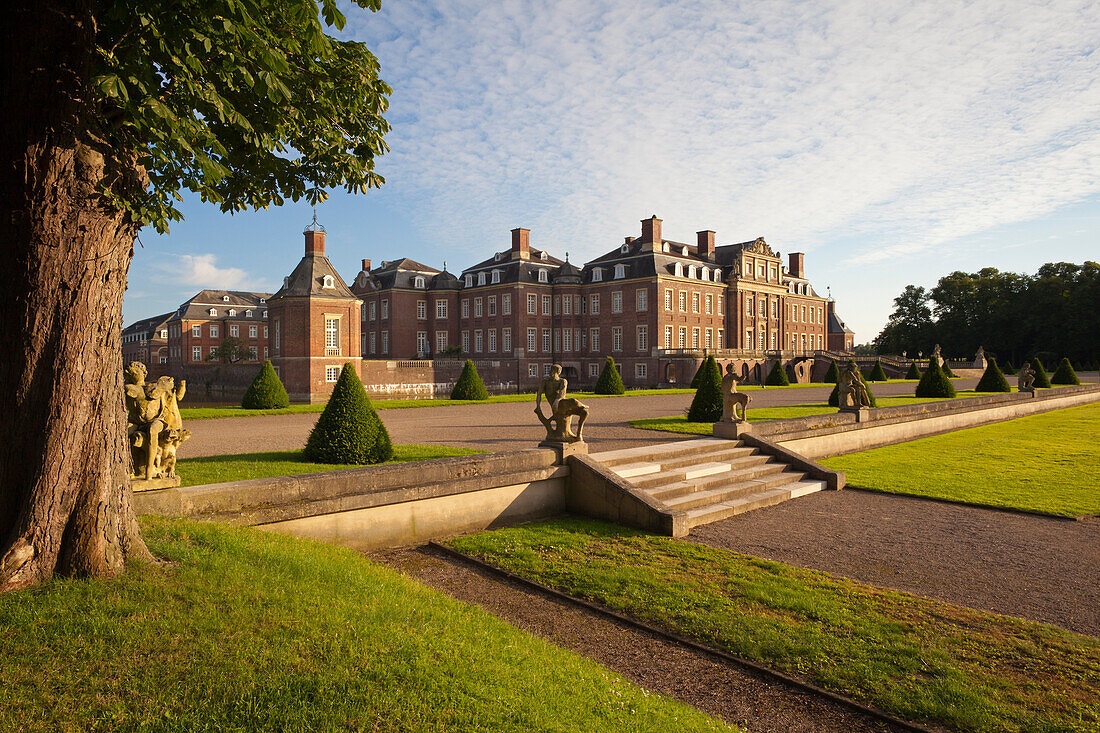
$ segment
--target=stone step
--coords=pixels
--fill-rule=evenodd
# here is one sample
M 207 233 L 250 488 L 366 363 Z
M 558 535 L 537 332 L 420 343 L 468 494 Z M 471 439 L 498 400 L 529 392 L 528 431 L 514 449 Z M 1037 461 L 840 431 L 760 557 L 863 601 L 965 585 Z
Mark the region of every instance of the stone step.
M 754 456 L 733 465 L 726 471 L 689 480 L 682 473 L 681 469 L 672 472 L 653 474 L 632 481 L 634 485 L 662 501 L 666 495 L 674 495 L 709 488 L 718 485 L 749 480 L 762 476 L 781 472 L 786 468 L 785 464 L 774 461 L 769 456 Z
M 740 444 L 734 441 L 726 441 L 728 445 L 724 446 L 717 446 L 701 454 L 673 458 L 660 461 L 662 470 L 669 470 L 684 466 L 689 466 L 701 461 L 716 462 L 729 461 L 758 454 L 758 449 Z
M 642 462 L 658 462 L 682 457 L 698 455 L 711 450 L 729 447 L 736 442 L 725 439 L 705 438 L 696 438 L 660 444 L 590 454 L 590 458 L 610 468 L 620 465 Z
M 662 468 L 661 463 L 645 462 L 639 462 L 615 466 L 612 470 L 621 477 L 628 479 L 660 472 Z
M 688 527 L 694 527 L 722 520 L 755 509 L 771 506 L 787 500 L 825 489 L 826 485 L 824 481 L 804 480 L 772 488 L 755 493 L 745 495 L 733 500 L 693 508 L 686 511 Z
M 742 497 L 793 484 L 804 478 L 804 474 L 797 472 L 783 472 L 757 479 L 722 485 L 689 493 L 674 497 L 660 499 L 669 509 L 688 510 L 697 507 L 730 502 Z

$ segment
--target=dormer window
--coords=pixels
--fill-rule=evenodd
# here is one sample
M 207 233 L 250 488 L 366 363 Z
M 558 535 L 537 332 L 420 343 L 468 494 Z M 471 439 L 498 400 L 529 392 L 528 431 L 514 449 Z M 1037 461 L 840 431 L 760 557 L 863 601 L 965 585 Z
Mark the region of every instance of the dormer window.
M 699 279 L 705 281 L 710 281 L 710 272 L 708 268 L 702 267 L 699 274 Z
M 228 313 L 229 317 L 235 317 L 236 315 L 236 310 L 234 309 L 229 309 Z
M 692 279 L 696 279 L 696 268 L 693 264 L 688 266 L 688 278 Z
M 620 252 L 625 254 L 629 252 L 629 245 L 624 243 L 620 248 Z
M 266 319 L 268 315 L 268 313 L 265 309 L 261 314 L 261 317 Z
M 248 318 L 252 318 L 253 316 L 253 311 L 250 309 L 245 311 L 245 317 Z
M 689 252 L 689 250 L 687 246 L 683 246 L 681 250 L 681 254 L 684 256 L 688 256 Z
M 548 271 L 544 269 L 538 269 L 538 282 L 543 283 L 548 282 Z
M 486 272 L 479 272 L 477 276 L 477 285 L 481 286 L 486 284 Z
M 664 243 L 662 246 L 662 250 L 665 254 L 670 252 L 670 248 L 668 244 Z
M 323 278 L 323 288 L 335 288 L 335 282 L 333 276 L 329 275 L 325 275 Z
M 494 256 L 494 261 L 500 262 L 499 261 L 503 260 L 504 256 L 504 252 L 497 252 Z
M 266 298 L 260 298 L 259 301 L 260 304 L 265 304 L 266 302 Z
M 501 281 L 501 270 L 494 269 L 491 274 L 491 284 L 499 284 Z
M 625 277 L 625 265 L 621 264 L 616 264 L 614 271 L 614 279 L 621 279 Z
M 602 282 L 602 268 L 594 268 L 592 271 L 592 282 Z
M 414 288 L 421 289 L 425 288 L 425 278 L 421 276 L 415 276 L 413 282 Z
M 464 279 L 465 281 L 465 287 L 469 288 L 473 286 L 473 274 L 467 274 Z
M 227 295 L 223 295 L 222 298 L 223 302 L 228 302 L 230 301 L 230 297 Z
M 545 251 L 541 251 L 539 256 L 540 260 L 544 261 L 548 259 L 548 255 Z
M 713 282 L 721 282 L 721 269 L 715 269 L 712 274 L 713 276 Z
M 683 277 L 683 267 L 681 263 L 677 262 L 674 266 L 674 276 L 679 277 Z
M 215 308 L 210 308 L 208 312 L 209 316 L 214 317 L 218 316 L 217 315 L 217 309 Z

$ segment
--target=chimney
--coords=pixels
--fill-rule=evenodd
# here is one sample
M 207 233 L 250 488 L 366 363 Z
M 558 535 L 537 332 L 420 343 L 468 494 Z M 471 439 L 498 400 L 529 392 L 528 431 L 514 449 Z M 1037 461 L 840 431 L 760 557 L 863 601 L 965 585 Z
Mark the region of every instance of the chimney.
M 624 244 L 628 244 L 628 245 L 634 242 L 636 237 L 632 236 L 626 236 L 624 239 Z
M 524 228 L 517 228 L 512 230 L 511 259 L 530 260 L 529 230 Z
M 804 253 L 791 253 L 789 256 L 789 266 L 788 271 L 791 276 L 797 278 L 805 278 L 804 265 Z
M 715 232 L 712 230 L 704 230 L 697 232 L 698 256 L 701 258 L 714 261 L 715 256 Z
M 362 271 L 370 273 L 371 268 L 371 259 L 362 259 Z
M 656 217 L 656 215 L 652 215 L 649 219 L 642 220 L 642 234 L 640 238 L 642 242 L 652 244 L 652 251 L 661 251 L 662 245 L 661 220 Z
M 304 230 L 305 244 L 305 254 L 315 254 L 323 256 L 325 253 L 325 232 L 322 230 Z

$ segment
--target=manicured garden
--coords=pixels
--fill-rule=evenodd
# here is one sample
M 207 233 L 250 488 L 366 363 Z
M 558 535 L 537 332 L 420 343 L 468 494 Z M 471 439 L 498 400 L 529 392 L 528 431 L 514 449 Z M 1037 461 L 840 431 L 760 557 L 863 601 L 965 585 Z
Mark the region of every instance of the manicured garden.
M 846 472 L 848 484 L 888 492 L 925 496 L 1071 516 L 1100 513 L 1100 493 L 1093 482 L 1100 463 L 1100 404 L 1089 404 L 967 429 L 824 460 L 826 466 Z
M 34 589 L 0 595 L 0 676 L 5 682 L 0 701 L 0 730 L 302 731 L 307 730 L 390 731 L 636 731 L 639 727 L 667 731 L 731 730 L 726 725 L 684 705 L 644 691 L 596 663 L 531 636 L 477 608 L 454 601 L 347 550 L 249 529 L 150 518 L 143 520 L 144 535 L 154 553 L 172 563 L 164 567 L 136 567 L 116 579 L 92 581 L 56 579 Z
M 1052 627 L 887 590 L 818 572 L 593 521 L 559 520 L 454 539 L 451 546 L 517 574 L 791 674 L 911 720 L 939 724 L 960 731 L 1094 731 L 1100 724 L 1100 640 Z
M 362 467 L 357 464 L 333 464 L 308 461 L 301 451 L 276 451 L 180 459 L 177 466 L 183 486 L 188 486 L 327 471 Z M 479 454 L 485 451 L 445 446 L 408 444 L 393 446 L 394 457 L 381 465 L 447 457 Z

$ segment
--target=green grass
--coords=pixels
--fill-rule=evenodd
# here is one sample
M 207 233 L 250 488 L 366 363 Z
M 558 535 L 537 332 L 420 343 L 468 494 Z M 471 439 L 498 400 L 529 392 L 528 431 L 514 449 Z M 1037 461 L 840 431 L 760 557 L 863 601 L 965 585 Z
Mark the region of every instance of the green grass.
M 591 521 L 561 520 L 458 538 L 449 543 L 457 549 L 574 596 L 590 599 L 639 619 L 797 676 L 911 720 L 938 723 L 960 731 L 1096 731 L 1100 725 L 1100 640 L 1051 627 L 870 586 L 823 573 Z
M 115 579 L 95 581 L 55 580 L 31 590 L 0 595 L 0 680 L 0 731 L 154 730 L 159 731 L 635 731 L 642 727 L 656 731 L 724 730 L 727 726 L 683 705 L 640 689 L 600 665 L 520 631 L 485 612 L 428 589 L 349 550 L 249 529 L 151 518 L 142 521 L 152 551 L 173 563 L 165 568 L 138 567 Z
M 177 471 L 181 477 L 181 486 L 187 486 L 337 470 L 361 467 L 356 465 L 315 463 L 304 460 L 300 451 L 287 451 L 263 452 L 182 459 L 178 461 Z M 484 453 L 482 450 L 444 446 L 411 444 L 407 445 L 394 445 L 394 458 L 381 465 Z
M 846 472 L 848 484 L 882 491 L 950 499 L 987 505 L 1069 515 L 1100 514 L 1100 494 L 1094 482 L 1100 460 L 1100 404 L 1091 404 L 1034 415 L 824 460 L 826 466 Z
M 838 412 L 837 408 L 829 406 L 825 402 L 785 406 L 769 407 L 753 409 L 750 404 L 748 415 L 748 422 L 761 422 L 780 419 L 790 419 Z M 629 424 L 633 427 L 643 429 L 693 435 L 712 435 L 712 423 L 702 423 L 688 422 L 685 415 L 631 420 Z M 936 400 L 906 395 L 877 397 L 878 407 L 890 407 L 922 403 Z M 972 390 L 959 391 L 954 399 L 988 395 L 1002 393 L 979 393 Z M 891 380 L 915 382 L 919 380 Z

